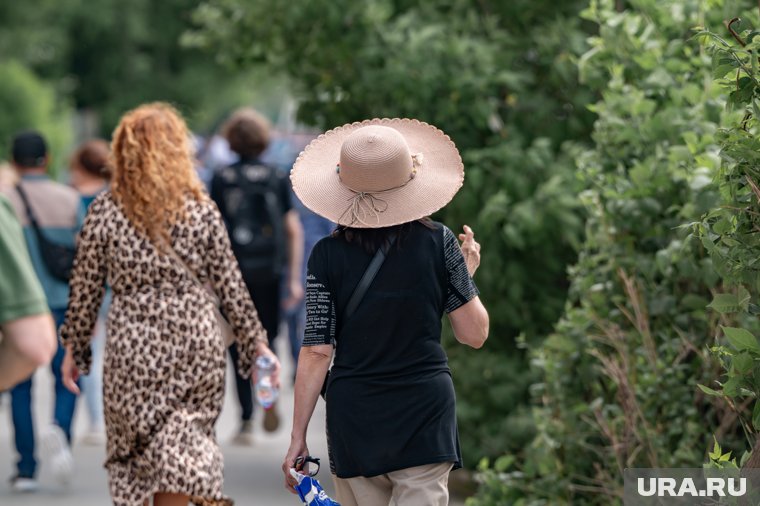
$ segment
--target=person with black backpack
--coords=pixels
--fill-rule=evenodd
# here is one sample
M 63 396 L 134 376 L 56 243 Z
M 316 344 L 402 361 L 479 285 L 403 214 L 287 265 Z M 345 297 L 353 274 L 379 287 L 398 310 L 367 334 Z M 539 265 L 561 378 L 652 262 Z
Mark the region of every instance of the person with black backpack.
M 4 191 L 23 227 L 23 232 L 35 272 L 41 284 L 57 328 L 62 325 L 69 300 L 69 279 L 74 260 L 76 236 L 82 224 L 85 210 L 76 191 L 49 178 L 47 172 L 49 158 L 46 141 L 39 132 L 29 131 L 18 134 L 14 139 L 12 146 L 13 165 L 20 177 L 18 184 Z M 64 350 L 60 345 L 52 361 L 52 369 L 55 379 L 55 401 L 53 423 L 43 434 L 42 443 L 51 470 L 59 482 L 68 482 L 73 473 L 73 461 L 70 450 L 72 423 L 77 397 L 63 386 L 61 372 Z M 11 389 L 11 405 L 15 436 L 14 441 L 19 457 L 16 474 L 11 480 L 11 487 L 17 491 L 34 491 L 39 487 L 36 480 L 37 462 L 35 456 L 35 435 L 32 411 L 33 398 L 32 376 Z
M 285 308 L 295 306 L 303 298 L 304 290 L 301 278 L 303 255 L 303 231 L 297 211 L 293 209 L 290 198 L 290 183 L 287 175 L 258 159 L 270 142 L 271 130 L 269 121 L 253 109 L 245 108 L 236 111 L 224 125 L 222 131 L 231 148 L 239 157 L 239 161 L 217 171 L 211 181 L 211 196 L 219 208 L 228 230 L 233 250 L 241 269 L 246 284 L 268 336 L 270 348 L 274 349 L 274 341 L 277 336 L 280 320 L 282 276 L 285 276 L 288 293 L 284 303 Z M 234 440 L 237 444 L 248 445 L 252 443 L 253 391 L 250 378 L 236 375 L 236 387 L 241 409 L 241 427 Z M 270 433 L 278 428 L 279 420 L 275 406 L 265 411 L 264 428 Z M 229 349 L 233 361 L 237 361 L 238 351 L 234 343 Z

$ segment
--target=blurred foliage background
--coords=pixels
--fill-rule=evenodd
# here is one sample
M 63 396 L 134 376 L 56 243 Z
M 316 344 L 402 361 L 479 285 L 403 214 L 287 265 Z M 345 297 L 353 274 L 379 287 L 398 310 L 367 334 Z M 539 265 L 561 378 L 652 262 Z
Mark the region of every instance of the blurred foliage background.
M 212 133 L 223 116 L 239 104 L 256 105 L 276 120 L 284 100 L 295 99 L 298 122 L 322 130 L 371 117 L 413 116 L 442 128 L 460 147 L 466 166 L 466 185 L 438 218 L 453 228 L 471 224 L 483 245 L 483 262 L 476 279 L 492 318 L 491 338 L 483 350 L 468 350 L 445 337 L 458 394 L 460 430 L 467 467 L 474 471 L 479 487 L 468 505 L 620 504 L 624 467 L 698 467 L 707 460 L 714 436 L 724 449 L 747 454 L 737 465 L 751 464 L 753 400 L 759 392 L 750 363 L 760 350 L 748 345 L 757 333 L 756 192 L 756 115 L 760 90 L 753 28 L 760 27 L 759 4 L 746 0 L 513 0 L 373 0 L 361 3 L 344 0 L 136 0 L 132 3 L 39 0 L 0 3 L 0 158 L 6 155 L 9 136 L 18 128 L 38 127 L 51 137 L 55 150 L 65 153 L 75 139 L 109 133 L 124 110 L 151 99 L 175 102 L 199 133 Z M 745 48 L 728 33 L 724 22 L 738 16 Z M 743 341 L 727 336 L 724 328 L 744 330 Z M 723 46 L 701 30 L 725 38 Z
M 187 117 L 192 128 L 201 133 L 210 133 L 227 113 L 243 104 L 253 103 L 274 117 L 286 92 L 280 79 L 263 69 L 240 70 L 218 64 L 213 55 L 180 44 L 181 35 L 192 27 L 191 19 L 199 0 L 135 0 L 128 5 L 112 0 L 72 0 L 68 1 L 40 0 L 33 2 L 1 2 L 0 7 L 0 70 L 2 77 L 0 100 L 4 107 L 0 127 L 0 158 L 4 158 L 12 135 L 16 130 L 34 127 L 59 140 L 53 143 L 56 169 L 63 169 L 73 141 L 95 136 L 108 137 L 123 113 L 144 102 L 162 100 L 173 102 Z

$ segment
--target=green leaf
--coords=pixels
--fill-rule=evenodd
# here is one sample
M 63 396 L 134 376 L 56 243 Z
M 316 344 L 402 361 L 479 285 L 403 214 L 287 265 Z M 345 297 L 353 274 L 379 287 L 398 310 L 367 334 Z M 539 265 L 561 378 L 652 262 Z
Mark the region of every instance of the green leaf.
M 506 472 L 512 465 L 517 459 L 512 455 L 505 455 L 496 459 L 494 463 L 494 469 L 498 472 Z
M 717 294 L 712 301 L 707 307 L 708 307 L 722 314 L 738 312 L 739 308 L 739 301 L 736 295 L 727 293 L 722 294 Z
M 747 353 L 740 353 L 735 356 L 732 360 L 732 365 L 737 372 L 741 374 L 745 374 L 751 371 L 754 365 L 754 361 L 752 357 Z
M 760 430 L 760 402 L 756 400 L 753 408 L 752 421 L 753 426 L 756 430 Z
M 760 107 L 758 107 L 756 100 L 752 100 L 752 106 L 754 114 L 756 121 L 760 121 Z
M 726 396 L 730 397 L 734 397 L 738 396 L 742 381 L 739 376 L 731 376 L 723 385 L 723 392 Z
M 716 249 L 716 246 L 713 240 L 707 237 L 703 237 L 702 236 L 701 241 L 703 245 L 708 252 L 712 254 Z
M 713 231 L 718 234 L 723 235 L 728 233 L 733 230 L 733 226 L 731 222 L 727 219 L 723 218 L 716 222 L 713 226 Z
M 708 387 L 701 384 L 696 385 L 706 394 L 710 396 L 718 396 L 718 397 L 722 395 L 720 392 Z
M 740 286 L 737 292 L 737 296 L 738 304 L 741 310 L 747 311 L 751 298 L 751 294 L 743 287 L 745 286 Z M 757 119 L 760 121 L 760 114 Z
M 717 460 L 721 456 L 722 452 L 721 448 L 717 441 L 717 440 L 714 435 L 714 447 L 712 452 L 707 455 L 713 460 Z
M 748 351 L 760 355 L 760 345 L 756 337 L 746 330 L 741 328 L 725 327 L 721 327 L 730 344 L 736 349 L 740 351 Z
M 735 72 L 737 68 L 733 65 L 729 64 L 722 64 L 715 68 L 713 72 L 713 78 L 717 80 L 717 79 L 721 79 L 726 76 L 729 72 Z

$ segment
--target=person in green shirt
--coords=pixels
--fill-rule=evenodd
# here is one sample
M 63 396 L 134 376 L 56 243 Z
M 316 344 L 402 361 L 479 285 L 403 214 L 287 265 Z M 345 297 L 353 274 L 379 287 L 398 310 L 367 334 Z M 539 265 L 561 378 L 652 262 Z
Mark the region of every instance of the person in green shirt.
M 8 390 L 31 375 L 37 368 L 50 362 L 57 348 L 57 338 L 53 320 L 50 313 L 44 293 L 31 263 L 22 230 L 10 203 L 0 195 L 0 288 L 0 392 Z

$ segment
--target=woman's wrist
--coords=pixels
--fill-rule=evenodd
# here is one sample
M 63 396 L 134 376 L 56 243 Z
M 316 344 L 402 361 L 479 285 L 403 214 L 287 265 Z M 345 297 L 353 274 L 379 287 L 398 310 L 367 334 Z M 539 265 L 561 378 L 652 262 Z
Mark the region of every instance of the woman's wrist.
M 258 340 L 255 345 L 254 352 L 254 356 L 257 357 L 264 353 L 265 353 L 270 350 L 267 342 L 263 340 Z

